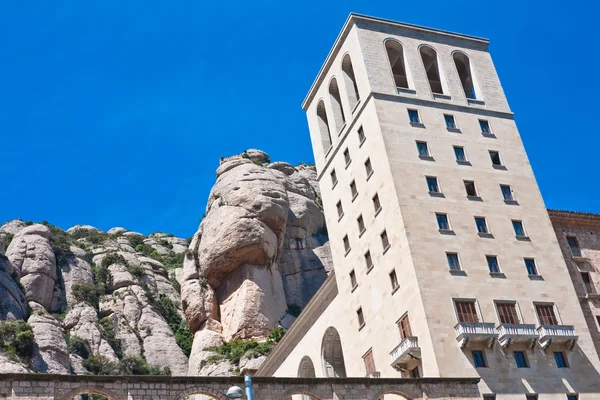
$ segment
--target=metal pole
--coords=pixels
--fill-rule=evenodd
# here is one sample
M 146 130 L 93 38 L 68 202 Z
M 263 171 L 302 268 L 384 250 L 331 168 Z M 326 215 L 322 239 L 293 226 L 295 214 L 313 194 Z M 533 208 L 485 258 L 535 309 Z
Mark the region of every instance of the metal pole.
M 253 397 L 253 393 L 252 380 L 251 376 L 247 375 L 246 374 L 244 381 L 245 381 L 246 389 L 246 394 L 247 400 L 254 400 Z

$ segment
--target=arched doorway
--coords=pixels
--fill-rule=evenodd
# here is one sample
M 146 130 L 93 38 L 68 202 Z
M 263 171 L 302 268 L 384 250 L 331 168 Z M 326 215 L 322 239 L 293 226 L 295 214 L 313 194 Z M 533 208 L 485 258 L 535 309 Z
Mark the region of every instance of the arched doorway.
M 325 377 L 347 377 L 346 372 L 344 359 L 339 332 L 333 327 L 329 327 L 324 334 L 322 342 L 322 359 Z
M 228 400 L 224 393 L 215 390 L 208 387 L 200 386 L 193 386 L 177 394 L 172 400 Z
M 411 398 L 404 394 L 399 392 L 387 392 L 379 395 L 379 397 L 375 400 L 412 400 Z
M 84 386 L 73 390 L 66 394 L 62 399 L 67 400 L 123 400 L 118 395 L 109 390 L 105 389 L 101 387 L 92 387 Z

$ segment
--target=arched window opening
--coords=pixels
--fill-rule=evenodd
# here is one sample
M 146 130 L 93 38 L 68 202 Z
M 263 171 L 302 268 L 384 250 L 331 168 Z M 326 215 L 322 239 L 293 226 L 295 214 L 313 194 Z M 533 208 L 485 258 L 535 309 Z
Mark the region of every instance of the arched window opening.
M 330 83 L 329 87 L 329 91 L 333 113 L 333 116 L 337 133 L 341 130 L 345 122 L 345 118 L 342 105 L 341 100 L 339 89 L 337 81 L 334 77 Z
M 327 114 L 323 100 L 318 103 L 317 110 L 317 114 L 319 126 L 319 129 L 324 150 L 326 153 L 331 146 L 332 142 L 331 136 Z
M 470 64 L 470 60 L 466 54 L 459 52 L 455 52 L 453 55 L 454 62 L 466 97 L 469 99 L 477 99 L 477 96 L 475 88 L 474 80 Z
M 407 72 L 404 58 L 404 54 L 402 45 L 398 42 L 394 40 L 386 40 L 385 45 L 386 49 L 395 84 L 397 88 L 401 88 L 408 89 L 409 87 L 408 76 Z
M 298 372 L 298 378 L 312 378 L 316 377 L 314 365 L 310 357 L 304 356 L 301 360 L 299 365 Z M 310 395 L 305 393 L 300 394 L 296 394 L 290 397 L 294 400 L 310 400 L 315 398 Z
M 395 392 L 387 392 L 385 393 L 380 395 L 377 400 L 411 400 L 411 398 L 403 394 L 402 394 Z
M 421 56 L 426 73 L 430 86 L 432 92 L 438 94 L 444 94 L 442 85 L 441 76 L 438 64 L 438 60 L 436 51 L 432 48 L 428 46 L 422 46 L 420 49 Z
M 354 74 L 352 62 L 349 53 L 344 58 L 342 62 L 342 68 L 344 80 L 345 85 L 349 102 L 351 109 L 355 109 L 354 108 L 360 99 L 358 88 Z
M 345 363 L 339 333 L 335 328 L 329 327 L 324 334 L 322 344 L 322 358 L 325 375 L 327 377 L 346 377 Z

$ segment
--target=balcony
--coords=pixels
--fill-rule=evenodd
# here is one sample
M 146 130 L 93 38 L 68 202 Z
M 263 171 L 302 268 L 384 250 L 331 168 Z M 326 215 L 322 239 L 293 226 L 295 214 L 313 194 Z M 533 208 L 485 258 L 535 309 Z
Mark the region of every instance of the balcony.
M 538 332 L 537 332 L 534 324 L 502 324 L 497 327 L 498 336 L 498 340 L 501 346 L 505 348 L 514 343 L 526 343 L 529 347 L 533 349 L 539 336 Z
M 463 348 L 469 345 L 469 343 L 484 343 L 489 347 L 493 347 L 494 343 L 498 336 L 496 329 L 493 323 L 460 323 L 455 326 L 456 338 L 461 348 Z
M 576 343 L 577 343 L 578 337 L 575 332 L 574 326 L 568 325 L 542 325 L 536 329 L 539 336 L 538 340 L 543 349 L 547 349 L 552 344 L 561 344 L 566 345 L 568 349 L 572 350 Z
M 400 344 L 390 352 L 391 360 L 391 366 L 396 369 L 401 371 L 404 370 L 408 370 L 412 369 L 420 363 L 421 355 L 421 350 L 418 344 L 418 337 L 407 337 L 402 340 Z

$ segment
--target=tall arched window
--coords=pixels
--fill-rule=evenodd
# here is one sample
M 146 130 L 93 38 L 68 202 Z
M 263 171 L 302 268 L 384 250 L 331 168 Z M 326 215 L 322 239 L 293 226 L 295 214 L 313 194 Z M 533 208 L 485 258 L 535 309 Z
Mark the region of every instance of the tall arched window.
M 342 68 L 345 86 L 347 93 L 348 98 L 351 109 L 355 109 L 354 108 L 360 99 L 358 88 L 354 74 L 352 62 L 349 54 L 346 54 L 342 62 Z
M 404 54 L 402 45 L 398 42 L 394 40 L 388 40 L 385 42 L 385 46 L 393 76 L 395 84 L 397 88 L 402 88 L 409 89 L 409 83 L 407 71 L 404 58 Z
M 470 64 L 470 60 L 466 54 L 459 52 L 455 52 L 453 55 L 453 59 L 461 82 L 465 95 L 469 99 L 477 99 L 477 95 L 475 87 L 475 83 Z
M 439 66 L 438 65 L 438 60 L 436 51 L 432 48 L 428 46 L 422 46 L 420 49 L 420 53 L 426 73 L 430 86 L 432 92 L 438 94 L 444 94 Z
M 343 109 L 338 85 L 337 81 L 334 77 L 330 83 L 329 88 L 329 92 L 331 103 L 336 130 L 338 132 L 340 131 L 345 122 L 345 118 Z
M 324 101 L 320 100 L 317 107 L 317 113 L 319 128 L 320 133 L 323 146 L 323 150 L 326 152 L 332 146 L 332 142 L 328 119 Z
M 324 334 L 322 342 L 322 359 L 326 377 L 346 377 L 345 362 L 339 334 L 337 330 L 333 327 L 329 327 Z

